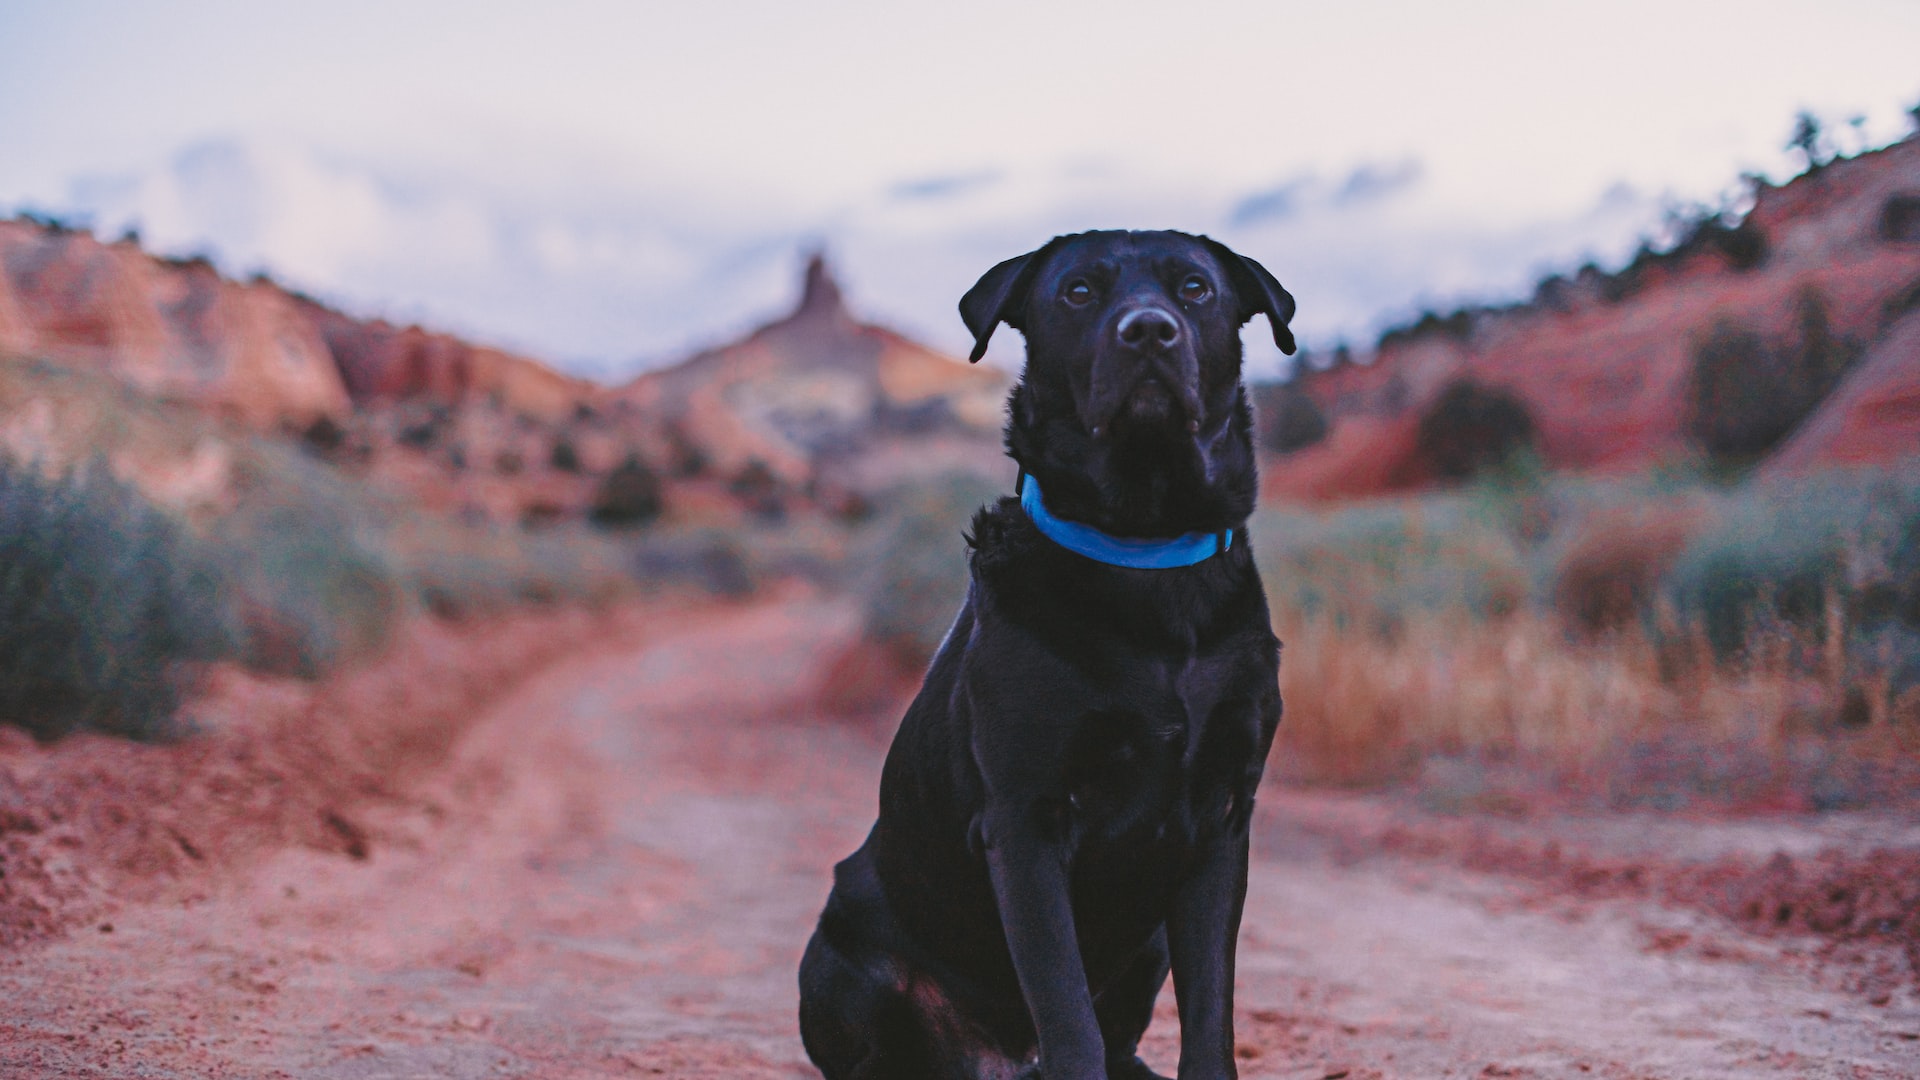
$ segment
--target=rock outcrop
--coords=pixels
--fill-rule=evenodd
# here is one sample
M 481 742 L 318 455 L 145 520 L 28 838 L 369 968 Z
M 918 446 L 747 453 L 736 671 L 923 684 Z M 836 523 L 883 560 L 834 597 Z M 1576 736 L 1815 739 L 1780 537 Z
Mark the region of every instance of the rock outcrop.
M 157 260 L 130 242 L 102 243 L 88 234 L 32 221 L 0 221 L 0 349 L 109 372 L 154 395 L 186 400 L 257 427 L 305 426 L 322 417 L 341 418 L 350 408 L 346 387 L 319 332 L 284 291 L 266 281 L 243 283 L 223 279 L 205 260 Z
M 997 444 L 1007 376 L 967 365 L 852 317 L 823 259 L 811 261 L 797 310 L 745 339 L 615 388 L 564 375 L 535 360 L 418 327 L 358 319 L 261 279 L 244 283 L 223 279 L 208 261 L 157 258 L 130 239 L 109 243 L 43 218 L 0 221 L 0 354 L 111 377 L 149 396 L 172 400 L 259 431 L 300 433 L 312 450 L 427 510 L 504 521 L 541 523 L 587 517 L 611 475 L 663 477 L 665 501 L 709 522 L 747 511 L 782 514 L 796 499 L 852 510 L 869 493 L 913 475 L 964 468 L 990 472 L 1005 464 Z M 7 446 L 51 446 L 35 415 L 20 414 L 0 425 Z
M 419 399 L 457 408 L 484 399 L 513 411 L 551 421 L 561 420 L 600 394 L 600 386 L 558 372 L 538 361 L 415 326 L 397 326 L 382 320 L 359 320 L 304 298 L 298 305 L 326 343 L 351 399 L 359 406 Z
M 1763 188 L 1738 230 L 1710 222 L 1672 253 L 1644 255 L 1616 275 L 1588 268 L 1572 279 L 1548 279 L 1531 302 L 1506 309 L 1458 311 L 1385 336 L 1376 350 L 1298 376 L 1298 386 L 1325 419 L 1326 434 L 1310 446 L 1270 458 L 1263 470 L 1269 494 L 1306 498 L 1336 498 L 1421 487 L 1437 479 L 1416 435 L 1422 420 L 1447 388 L 1465 381 L 1518 399 L 1531 418 L 1537 452 L 1554 467 L 1605 471 L 1634 470 L 1664 459 L 1695 454 L 1693 380 L 1702 343 L 1719 327 L 1733 327 L 1761 341 L 1788 340 L 1801 333 L 1809 303 L 1817 307 L 1824 333 L 1856 350 L 1877 340 L 1920 286 L 1920 137 L 1822 166 L 1779 188 Z M 1915 452 L 1909 444 L 1871 439 L 1857 444 L 1857 452 L 1884 461 Z
M 857 492 L 875 491 L 910 476 L 958 468 L 998 474 L 1005 461 L 998 446 L 1008 377 L 998 370 L 970 365 L 925 348 L 893 332 L 854 320 L 823 259 L 816 256 L 808 265 L 801 300 L 791 315 L 757 330 L 740 342 L 704 352 L 673 367 L 643 375 L 616 391 L 614 396 L 703 450 L 710 466 L 727 476 L 761 468 L 785 485 Z

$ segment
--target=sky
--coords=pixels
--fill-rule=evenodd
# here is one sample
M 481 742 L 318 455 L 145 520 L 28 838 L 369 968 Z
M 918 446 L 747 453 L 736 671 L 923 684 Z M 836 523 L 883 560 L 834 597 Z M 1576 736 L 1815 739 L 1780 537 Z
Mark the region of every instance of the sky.
M 1179 228 L 1211 234 L 1269 266 L 1299 299 L 1296 333 L 1310 349 L 1361 341 L 1428 306 L 1522 298 L 1545 272 L 1623 261 L 1674 205 L 1734 198 L 1743 171 L 1784 178 L 1798 167 L 1783 146 L 1796 111 L 1812 110 L 1852 149 L 1902 136 L 1920 92 L 1920 5 L 1909 0 L 1517 2 L 950 3 L 711 0 L 705 3 L 316 3 L 0 1 L 0 213 L 31 209 L 79 218 L 107 236 L 133 226 L 155 251 L 208 254 L 233 275 L 261 271 L 359 314 L 418 320 L 611 380 L 738 334 L 792 304 L 805 252 L 826 249 L 858 313 L 955 352 L 968 342 L 953 305 L 981 271 L 1058 233 L 1093 227 Z M 1257 324 L 1246 336 L 1256 372 L 1282 364 Z M 1018 363 L 1018 337 L 998 335 L 992 361 Z

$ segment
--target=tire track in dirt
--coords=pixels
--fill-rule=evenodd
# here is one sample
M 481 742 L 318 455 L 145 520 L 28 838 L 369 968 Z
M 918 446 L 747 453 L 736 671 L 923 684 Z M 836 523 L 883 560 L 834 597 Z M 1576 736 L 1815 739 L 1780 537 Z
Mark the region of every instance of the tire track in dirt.
M 123 909 L 107 933 L 92 928 L 0 958 L 0 1076 L 231 1077 L 811 1077 L 795 1033 L 795 967 L 831 869 L 870 825 L 884 741 L 881 732 L 808 714 L 819 672 L 857 631 L 857 613 L 840 603 L 798 597 L 672 618 L 639 647 L 564 661 L 498 700 L 415 797 L 366 819 L 371 858 L 290 849 L 204 897 Z M 1433 863 L 1340 859 L 1290 833 L 1285 800 L 1265 811 L 1240 955 L 1239 1027 L 1242 1076 L 1896 1077 L 1920 1074 L 1920 1019 L 1818 987 L 1770 944 L 1693 913 L 1620 900 L 1547 907 L 1522 901 L 1517 883 Z M 1144 1051 L 1170 1073 L 1178 1041 L 1168 993 Z M 1718 955 L 1654 946 L 1664 931 L 1725 943 Z

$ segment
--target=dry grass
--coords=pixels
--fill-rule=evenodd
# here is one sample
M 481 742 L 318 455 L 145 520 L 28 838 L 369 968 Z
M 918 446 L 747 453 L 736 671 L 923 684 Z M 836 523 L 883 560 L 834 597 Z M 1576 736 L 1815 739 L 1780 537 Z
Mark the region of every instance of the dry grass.
M 1874 704 L 1857 725 L 1847 718 L 1856 687 L 1830 674 L 1804 672 L 1776 657 L 1737 670 L 1710 662 L 1711 650 L 1701 638 L 1688 647 L 1707 657 L 1675 678 L 1664 647 L 1634 630 L 1591 642 L 1575 641 L 1554 618 L 1525 614 L 1490 622 L 1432 617 L 1411 620 L 1394 639 L 1347 631 L 1328 618 L 1283 618 L 1277 629 L 1286 645 L 1282 681 L 1287 713 L 1273 761 L 1278 777 L 1298 782 L 1360 787 L 1433 779 L 1433 762 L 1449 762 L 1446 783 L 1460 784 L 1460 762 L 1470 762 L 1472 793 L 1505 802 L 1517 797 L 1671 807 L 1697 804 L 1819 808 L 1876 803 L 1920 761 L 1920 692 L 1889 695 L 1885 682 L 1867 691 Z
M 1362 505 L 1319 515 L 1279 512 L 1256 522 L 1255 538 L 1285 649 L 1282 680 L 1287 712 L 1274 759 L 1275 775 L 1296 782 L 1359 786 L 1406 782 L 1493 804 L 1559 799 L 1619 805 L 1829 807 L 1870 804 L 1910 793 L 1920 769 L 1920 685 L 1914 677 L 1916 632 L 1882 595 L 1901 581 L 1873 568 L 1908 559 L 1915 493 L 1871 478 L 1840 498 L 1841 480 L 1823 478 L 1827 494 L 1816 509 L 1802 489 L 1656 492 L 1618 487 L 1531 486 L 1520 492 L 1487 491 Z

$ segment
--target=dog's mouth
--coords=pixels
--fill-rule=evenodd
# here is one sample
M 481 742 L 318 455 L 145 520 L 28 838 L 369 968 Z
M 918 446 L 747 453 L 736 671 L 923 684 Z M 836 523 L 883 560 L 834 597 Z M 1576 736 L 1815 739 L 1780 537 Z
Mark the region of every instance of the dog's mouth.
M 1129 420 L 1151 423 L 1157 423 L 1173 420 L 1176 409 L 1176 397 L 1158 376 L 1148 375 L 1137 383 L 1126 398 L 1123 407 L 1123 413 Z
M 1205 420 L 1196 360 L 1189 352 L 1173 351 L 1146 356 L 1117 351 L 1096 354 L 1090 375 L 1091 387 L 1080 403 L 1083 418 L 1096 441 L 1119 436 L 1131 442 L 1143 439 L 1156 442 L 1179 433 L 1193 433 Z
M 1093 433 L 1097 439 L 1110 433 L 1126 438 L 1159 438 L 1178 432 L 1191 433 L 1197 429 L 1202 407 L 1197 393 L 1170 383 L 1166 372 L 1150 369 L 1144 372 L 1117 398 L 1108 398 L 1106 407 L 1095 411 Z

